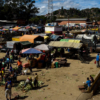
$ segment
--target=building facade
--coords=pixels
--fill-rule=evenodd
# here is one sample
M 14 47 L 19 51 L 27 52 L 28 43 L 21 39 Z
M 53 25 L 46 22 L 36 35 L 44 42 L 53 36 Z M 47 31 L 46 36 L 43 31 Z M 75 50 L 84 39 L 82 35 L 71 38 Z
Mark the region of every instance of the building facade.
M 57 25 L 61 25 L 72 26 L 79 24 L 77 25 L 83 25 L 83 26 L 88 24 L 89 22 L 90 24 L 89 19 L 85 18 L 70 18 L 68 19 L 56 19 L 56 22 L 59 24 Z

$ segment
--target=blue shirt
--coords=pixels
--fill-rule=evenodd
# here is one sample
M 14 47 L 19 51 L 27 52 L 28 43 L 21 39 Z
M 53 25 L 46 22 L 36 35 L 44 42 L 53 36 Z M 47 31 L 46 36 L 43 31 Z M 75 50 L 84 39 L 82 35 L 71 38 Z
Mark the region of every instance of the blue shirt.
M 12 67 L 10 67 L 10 71 L 12 71 Z
M 99 55 L 96 56 L 96 61 L 99 61 Z
M 7 81 L 7 87 L 10 83 L 11 86 L 11 81 Z M 8 89 L 8 87 L 5 88 Z
M 9 62 L 9 58 L 6 59 L 7 63 Z
M 89 88 L 91 84 L 91 81 L 89 80 L 87 82 L 86 80 L 86 84 L 88 85 Z
M 70 52 L 70 49 L 68 47 L 68 52 Z

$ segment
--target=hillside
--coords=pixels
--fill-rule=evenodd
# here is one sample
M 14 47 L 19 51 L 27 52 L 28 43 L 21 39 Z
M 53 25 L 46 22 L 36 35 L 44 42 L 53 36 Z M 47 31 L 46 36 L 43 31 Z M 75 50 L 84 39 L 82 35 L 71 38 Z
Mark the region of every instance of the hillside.
M 85 18 L 83 17 L 88 18 L 92 21 L 93 20 L 99 20 L 100 22 L 100 8 L 95 8 L 87 9 L 89 8 L 80 10 L 79 9 L 73 8 L 67 9 L 63 9 L 63 6 L 62 8 L 53 12 L 53 16 L 54 15 L 58 18 L 69 18 L 67 17 L 72 18 Z

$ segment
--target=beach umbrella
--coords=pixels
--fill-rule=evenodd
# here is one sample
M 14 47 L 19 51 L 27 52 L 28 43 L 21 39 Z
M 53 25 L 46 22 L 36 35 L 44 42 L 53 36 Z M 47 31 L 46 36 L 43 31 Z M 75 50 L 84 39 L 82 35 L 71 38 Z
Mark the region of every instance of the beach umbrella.
M 25 54 L 38 54 L 42 53 L 42 52 L 38 50 L 33 48 L 30 48 L 26 50 L 22 53 Z
M 43 50 L 47 51 L 51 49 L 52 48 L 45 44 L 41 44 L 33 48 L 41 50 Z

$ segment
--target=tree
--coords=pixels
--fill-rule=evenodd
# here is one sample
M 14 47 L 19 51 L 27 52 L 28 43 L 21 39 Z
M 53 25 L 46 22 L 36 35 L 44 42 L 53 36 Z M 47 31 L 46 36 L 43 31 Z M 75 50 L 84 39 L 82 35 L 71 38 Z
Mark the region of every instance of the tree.
M 28 20 L 31 16 L 31 14 L 35 14 L 39 12 L 38 11 L 39 9 L 35 7 L 34 3 L 36 2 L 33 0 L 5 0 L 4 9 L 3 11 L 6 17 L 6 19 L 13 19 L 11 18 L 23 19 Z
M 62 6 L 61 9 L 60 14 L 63 15 L 64 15 L 64 10 Z

